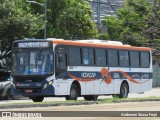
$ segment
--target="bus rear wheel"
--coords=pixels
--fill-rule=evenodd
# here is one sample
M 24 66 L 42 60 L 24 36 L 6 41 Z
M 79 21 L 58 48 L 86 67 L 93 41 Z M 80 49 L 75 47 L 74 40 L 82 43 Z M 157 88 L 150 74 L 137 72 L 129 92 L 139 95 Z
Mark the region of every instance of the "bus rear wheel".
M 124 82 L 124 84 L 123 82 L 120 89 L 120 93 L 119 97 L 122 98 L 127 98 L 128 97 L 129 89 L 128 84 Z
M 124 83 L 121 84 L 120 93 L 120 94 L 111 95 L 114 97 L 123 98 L 127 98 L 128 97 L 129 89 L 128 84 L 124 82 Z
M 84 96 L 84 99 L 89 101 L 93 101 L 91 100 L 96 101 L 98 97 L 98 96 L 99 95 L 88 95 Z
M 74 84 L 72 84 L 71 87 L 70 91 L 70 95 L 69 95 L 65 97 L 67 101 L 68 100 L 77 100 L 78 98 L 78 89 L 76 85 Z
M 38 96 L 31 98 L 33 101 L 34 102 L 41 102 L 45 99 L 44 98 L 43 96 Z

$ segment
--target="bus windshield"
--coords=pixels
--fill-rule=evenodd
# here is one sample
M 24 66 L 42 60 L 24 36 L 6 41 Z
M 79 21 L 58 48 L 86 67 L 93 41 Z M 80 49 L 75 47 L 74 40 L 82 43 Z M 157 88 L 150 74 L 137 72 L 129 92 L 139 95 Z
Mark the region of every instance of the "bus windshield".
M 35 50 L 29 51 L 20 49 L 19 51 L 13 52 L 12 57 L 12 64 L 13 62 L 12 69 L 12 74 L 15 75 L 44 75 L 53 73 L 53 51 L 49 50 Z

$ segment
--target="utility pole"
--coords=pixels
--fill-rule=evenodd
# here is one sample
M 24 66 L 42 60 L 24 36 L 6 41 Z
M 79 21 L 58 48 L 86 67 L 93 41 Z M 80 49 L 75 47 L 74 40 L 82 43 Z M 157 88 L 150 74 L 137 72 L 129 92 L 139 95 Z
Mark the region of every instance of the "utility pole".
M 47 33 L 46 34 L 47 29 L 46 24 L 47 20 L 46 22 L 47 18 L 47 0 L 45 0 L 44 4 L 39 3 L 35 1 L 28 1 L 28 0 L 25 2 L 36 4 L 41 6 L 44 7 L 44 39 L 46 39 Z

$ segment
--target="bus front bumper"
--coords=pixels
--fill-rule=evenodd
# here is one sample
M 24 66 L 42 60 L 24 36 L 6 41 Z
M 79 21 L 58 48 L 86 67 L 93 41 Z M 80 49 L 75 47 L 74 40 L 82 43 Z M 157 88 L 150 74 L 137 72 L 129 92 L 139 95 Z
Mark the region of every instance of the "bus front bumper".
M 55 90 L 53 86 L 51 85 L 49 85 L 49 86 L 41 88 L 28 88 L 16 87 L 14 86 L 11 90 L 11 94 L 14 95 L 21 95 L 27 97 L 42 96 L 47 97 L 56 95 L 55 94 Z

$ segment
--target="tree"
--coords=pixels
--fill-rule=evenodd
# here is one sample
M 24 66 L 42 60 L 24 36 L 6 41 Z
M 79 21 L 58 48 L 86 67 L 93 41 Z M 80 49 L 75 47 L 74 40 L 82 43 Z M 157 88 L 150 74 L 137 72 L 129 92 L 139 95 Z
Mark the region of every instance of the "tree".
M 22 3 L 25 1 L 13 0 L 15 1 L 9 0 L 0 0 L 0 37 L 0 49 L 2 52 L 5 51 L 9 51 L 11 47 L 13 41 L 17 39 L 22 39 L 26 37 L 34 37 L 38 31 L 42 29 L 43 27 L 42 20 L 44 20 L 40 18 L 43 16 L 38 15 L 34 15 L 29 13 L 29 8 L 27 8 L 24 10 L 23 11 L 23 7 Z
M 30 9 L 24 6 L 25 0 L 20 1 L 18 0 L 0 0 L 0 67 L 2 67 L 4 68 L 8 66 L 10 62 L 10 52 L 13 40 L 22 39 L 35 36 L 39 30 L 43 29 L 42 18 L 44 16 L 30 14 Z
M 114 40 L 118 40 L 120 36 L 120 34 L 119 33 L 123 31 L 122 22 L 122 21 L 111 16 L 112 17 L 109 17 L 102 21 L 103 25 L 107 26 L 107 36 L 110 38 L 108 39 Z
M 118 10 L 117 11 L 117 16 L 115 17 L 107 17 L 103 22 L 103 23 L 108 29 L 107 34 L 108 34 L 110 39 L 113 40 L 119 40 L 126 44 L 141 46 L 147 43 L 148 41 L 145 36 L 144 34 L 144 30 L 146 27 L 146 20 L 150 14 L 152 10 L 152 5 L 147 1 L 149 0 L 126 0 L 128 1 L 124 1 L 123 7 Z
M 48 20 L 48 27 L 47 25 L 48 31 L 48 36 L 51 37 L 61 38 L 68 39 L 82 39 L 93 38 L 96 36 L 97 32 L 95 23 L 92 20 L 91 15 L 92 17 L 92 12 L 91 7 L 88 2 L 87 2 L 83 0 L 56 0 L 52 1 L 48 1 L 48 7 L 49 11 L 48 13 L 49 17 L 47 18 Z
M 47 37 L 50 38 L 54 38 L 73 39 L 81 39 L 94 38 L 97 34 L 96 26 L 94 22 L 92 20 L 92 10 L 90 5 L 87 1 L 83 0 L 47 0 Z M 29 5 L 33 14 L 39 14 L 43 15 L 44 13 L 45 12 L 41 10 L 45 10 L 40 6 L 35 4 L 30 3 Z M 42 31 L 39 31 L 39 32 L 36 37 L 43 37 Z M 46 1 L 44 0 L 35 0 L 35 1 L 40 3 L 42 4 Z
M 154 0 L 154 2 L 153 6 L 152 11 L 146 20 L 146 26 L 143 32 L 144 32 L 144 35 L 148 41 L 148 45 L 153 47 L 154 49 L 159 50 L 160 50 L 160 2 L 159 4 L 158 0 Z

